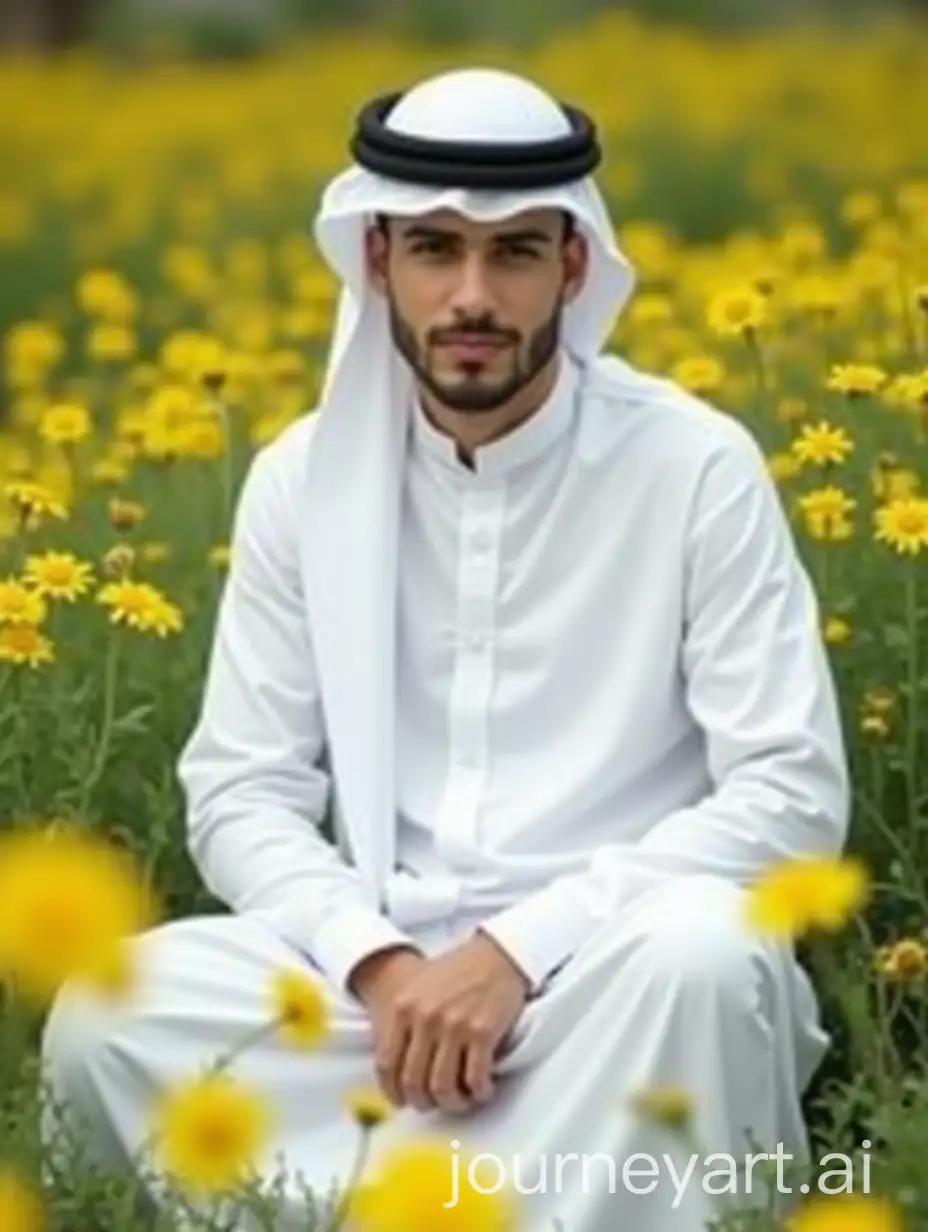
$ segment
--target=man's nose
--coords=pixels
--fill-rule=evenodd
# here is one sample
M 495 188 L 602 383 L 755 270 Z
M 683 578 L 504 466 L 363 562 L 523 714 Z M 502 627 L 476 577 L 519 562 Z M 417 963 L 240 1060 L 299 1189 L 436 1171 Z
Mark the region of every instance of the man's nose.
M 492 306 L 490 283 L 485 262 L 480 254 L 467 254 L 462 258 L 459 268 L 459 274 L 453 297 L 453 307 L 470 316 L 484 312 Z

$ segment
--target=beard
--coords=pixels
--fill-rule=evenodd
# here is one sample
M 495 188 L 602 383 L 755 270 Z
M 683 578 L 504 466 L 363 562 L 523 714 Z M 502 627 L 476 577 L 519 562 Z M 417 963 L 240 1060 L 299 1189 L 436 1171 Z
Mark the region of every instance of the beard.
M 512 399 L 538 375 L 556 353 L 560 339 L 563 303 L 560 297 L 548 319 L 529 336 L 527 344 L 523 345 L 521 335 L 514 331 L 503 331 L 485 318 L 466 322 L 454 327 L 455 334 L 505 337 L 513 343 L 511 370 L 500 376 L 487 375 L 481 363 L 461 364 L 462 376 L 456 379 L 441 379 L 436 372 L 433 357 L 433 348 L 439 340 L 430 333 L 424 345 L 400 312 L 391 293 L 387 300 L 392 341 L 419 381 L 437 401 L 450 410 L 465 413 L 484 413 L 494 411 Z

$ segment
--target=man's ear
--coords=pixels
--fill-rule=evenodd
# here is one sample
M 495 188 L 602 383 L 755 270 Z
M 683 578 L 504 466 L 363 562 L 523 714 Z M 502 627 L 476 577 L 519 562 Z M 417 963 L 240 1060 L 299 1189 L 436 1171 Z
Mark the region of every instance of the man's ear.
M 564 288 L 564 300 L 569 303 L 581 292 L 587 281 L 590 256 L 589 243 L 585 235 L 576 230 L 565 242 L 563 250 Z
M 387 287 L 388 272 L 387 268 L 389 248 L 389 239 L 383 228 L 377 224 L 373 224 L 365 229 L 365 259 L 368 279 L 371 285 L 377 292 L 384 294 Z

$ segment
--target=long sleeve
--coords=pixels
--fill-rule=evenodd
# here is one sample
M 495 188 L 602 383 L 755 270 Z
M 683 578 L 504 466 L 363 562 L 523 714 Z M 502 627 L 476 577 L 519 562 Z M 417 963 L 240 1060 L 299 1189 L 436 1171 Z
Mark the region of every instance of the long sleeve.
M 638 843 L 601 847 L 582 872 L 564 875 L 525 899 L 487 919 L 482 926 L 539 986 L 625 898 L 655 878 L 708 874 L 746 886 L 773 863 L 810 854 L 832 854 L 842 849 L 848 825 L 849 785 L 839 707 L 819 626 L 818 603 L 759 447 L 739 426 L 714 453 L 700 475 L 683 550 L 685 618 L 680 650 L 688 710 L 704 734 L 712 791 L 701 800 L 662 817 Z
M 357 873 L 320 831 L 330 794 L 330 778 L 319 765 L 324 745 L 324 718 L 317 682 L 309 622 L 300 591 L 295 534 L 325 532 L 300 526 L 292 494 L 293 444 L 279 439 L 256 456 L 241 489 L 231 547 L 231 564 L 220 603 L 199 719 L 179 758 L 178 772 L 186 796 L 188 845 L 193 860 L 209 890 L 236 912 L 260 915 L 273 929 L 316 962 L 338 986 L 345 987 L 351 970 L 363 957 L 379 949 L 413 943 L 371 904 Z

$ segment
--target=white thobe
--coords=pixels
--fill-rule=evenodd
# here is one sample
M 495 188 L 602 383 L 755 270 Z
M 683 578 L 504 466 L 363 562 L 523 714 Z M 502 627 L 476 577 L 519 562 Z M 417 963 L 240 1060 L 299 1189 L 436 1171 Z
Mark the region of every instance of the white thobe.
M 585 380 L 564 360 L 552 395 L 530 419 L 461 463 L 453 443 L 414 407 L 404 476 L 398 587 L 396 710 L 396 867 L 388 879 L 383 910 L 368 900 L 345 857 L 314 832 L 333 786 L 324 768 L 325 704 L 315 681 L 312 632 L 300 594 L 299 536 L 328 531 L 299 524 L 300 453 L 311 447 L 312 421 L 303 421 L 260 454 L 244 487 L 201 716 L 181 759 L 192 851 L 206 881 L 235 914 L 174 922 L 140 939 L 146 982 L 132 1010 L 106 1013 L 71 987 L 59 998 L 45 1031 L 44 1058 L 56 1089 L 95 1118 L 100 1142 L 122 1157 L 142 1140 L 152 1091 L 190 1072 L 266 1018 L 268 977 L 278 966 L 304 964 L 324 979 L 334 1013 L 331 1039 L 311 1058 L 270 1042 L 243 1055 L 237 1069 L 272 1095 L 280 1122 L 265 1168 L 287 1168 L 292 1227 L 299 1226 L 297 1174 L 321 1192 L 347 1179 L 357 1138 L 341 1104 L 347 1087 L 375 1081 L 366 1013 L 345 988 L 349 971 L 367 953 L 405 939 L 433 954 L 484 926 L 532 979 L 533 994 L 496 1060 L 500 1091 L 488 1107 L 465 1119 L 404 1109 L 376 1141 L 428 1131 L 496 1155 L 527 1187 L 547 1176 L 525 1203 L 525 1229 L 540 1232 L 560 1216 L 568 1232 L 701 1230 L 716 1208 L 696 1179 L 681 1193 L 663 1159 L 669 1151 L 681 1176 L 689 1154 L 635 1120 L 628 1097 L 647 1086 L 679 1086 L 691 1093 L 704 1152 L 806 1151 L 800 1096 L 827 1046 L 811 985 L 790 950 L 749 933 L 743 918 L 743 886 L 775 859 L 839 850 L 846 834 L 848 785 L 838 711 L 812 591 L 757 444 L 741 423 L 659 381 L 646 399 L 625 402 L 604 369 Z M 652 1154 L 661 1179 L 626 1181 L 623 1166 L 638 1151 Z M 557 1154 L 592 1163 L 565 1172 L 555 1184 Z

